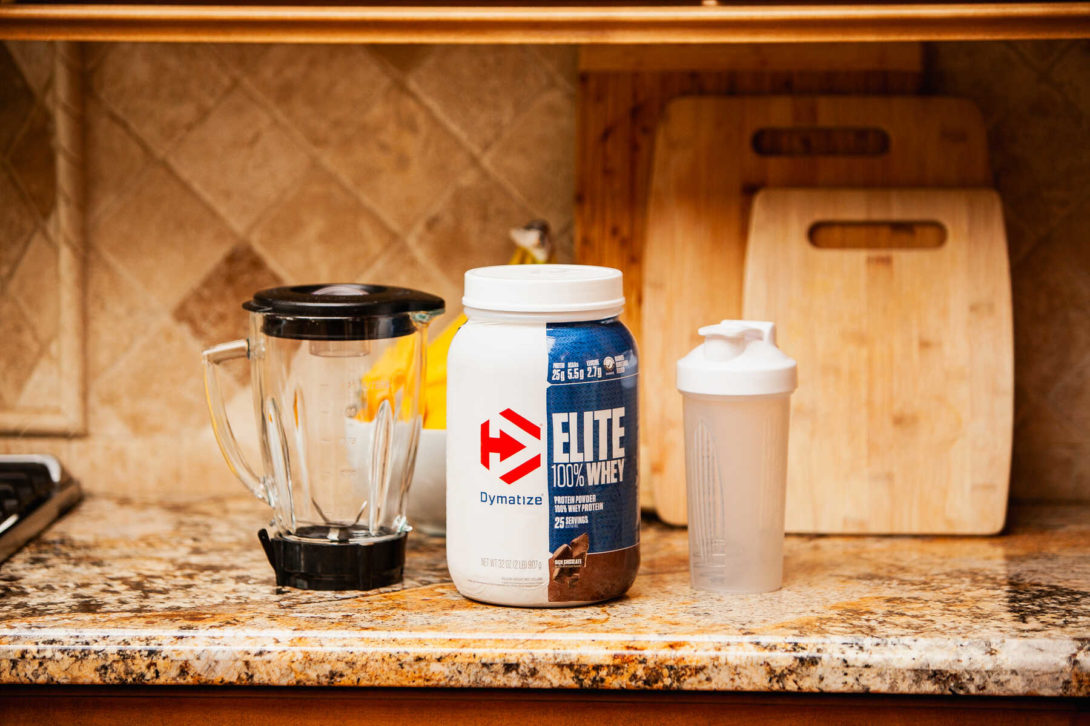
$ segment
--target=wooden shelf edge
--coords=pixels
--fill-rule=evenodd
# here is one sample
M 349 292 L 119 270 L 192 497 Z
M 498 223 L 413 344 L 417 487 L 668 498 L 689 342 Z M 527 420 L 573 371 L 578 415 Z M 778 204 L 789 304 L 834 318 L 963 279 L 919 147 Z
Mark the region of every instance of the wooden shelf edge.
M 1090 37 L 1090 3 L 1056 3 L 748 6 L 607 8 L 603 7 L 338 7 L 126 5 L 0 5 L 0 39 L 17 40 L 289 42 L 447 43 L 718 43 L 1022 39 Z

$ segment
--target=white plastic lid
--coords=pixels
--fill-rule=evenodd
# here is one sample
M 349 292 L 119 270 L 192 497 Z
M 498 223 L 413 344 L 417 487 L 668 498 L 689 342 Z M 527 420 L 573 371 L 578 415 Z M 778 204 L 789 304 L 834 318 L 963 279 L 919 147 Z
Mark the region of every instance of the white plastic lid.
M 619 314 L 624 304 L 622 273 L 617 269 L 599 266 L 548 264 L 494 266 L 472 269 L 465 273 L 465 292 L 462 302 L 465 307 L 489 311 L 523 313 L 601 313 L 605 315 Z
M 724 320 L 717 324 L 700 328 L 699 332 L 706 340 L 677 362 L 677 387 L 683 393 L 731 396 L 789 394 L 797 388 L 797 362 L 777 348 L 775 342 L 775 325 L 771 322 Z

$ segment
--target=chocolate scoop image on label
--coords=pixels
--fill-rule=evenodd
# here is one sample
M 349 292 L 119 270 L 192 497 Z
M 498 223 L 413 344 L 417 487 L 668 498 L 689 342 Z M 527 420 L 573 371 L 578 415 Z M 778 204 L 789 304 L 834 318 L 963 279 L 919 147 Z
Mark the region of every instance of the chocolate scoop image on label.
M 563 545 L 555 552 L 550 564 L 552 575 L 548 589 L 550 601 L 594 601 L 603 599 L 631 582 L 629 573 L 634 566 L 638 566 L 638 556 L 630 548 L 601 553 L 589 553 L 590 541 L 588 534 L 584 533 L 575 538 L 571 543 Z
M 569 568 L 581 566 L 582 561 L 573 558 L 571 546 L 567 543 L 559 547 L 553 555 L 551 562 L 551 576 L 552 580 L 556 580 L 562 577 L 567 577 L 572 574 Z
M 583 567 L 585 563 L 584 557 L 589 547 L 589 536 L 585 533 L 575 538 L 571 543 L 562 545 L 554 552 L 551 562 L 551 579 L 555 581 L 563 579 L 568 582 L 579 578 L 579 569 Z

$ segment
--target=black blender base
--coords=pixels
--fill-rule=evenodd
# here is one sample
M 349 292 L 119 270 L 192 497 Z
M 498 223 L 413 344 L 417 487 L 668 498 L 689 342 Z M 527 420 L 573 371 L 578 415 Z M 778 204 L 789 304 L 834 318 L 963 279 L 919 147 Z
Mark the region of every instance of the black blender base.
M 407 531 L 393 538 L 371 544 L 340 542 L 304 542 L 269 534 L 266 528 L 258 531 L 258 537 L 275 572 L 277 585 L 310 590 L 368 590 L 400 583 L 403 577 Z

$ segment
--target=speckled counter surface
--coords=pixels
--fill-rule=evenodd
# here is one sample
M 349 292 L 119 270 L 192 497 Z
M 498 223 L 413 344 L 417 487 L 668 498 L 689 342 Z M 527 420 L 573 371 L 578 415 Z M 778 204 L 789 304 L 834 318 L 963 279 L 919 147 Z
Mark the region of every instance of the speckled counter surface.
M 149 505 L 92 497 L 0 568 L 0 684 L 217 684 L 589 688 L 1090 696 L 1090 506 L 1022 507 L 1013 511 L 1006 536 L 991 538 L 788 537 L 784 587 L 776 593 L 744 596 L 700 596 L 688 588 L 686 532 L 644 524 L 642 572 L 627 597 L 602 605 L 570 610 L 537 610 L 491 607 L 461 599 L 446 575 L 442 541 L 413 534 L 404 585 L 368 593 L 321 593 L 277 589 L 254 532 L 265 522 L 259 503 L 233 498 L 182 506 Z

